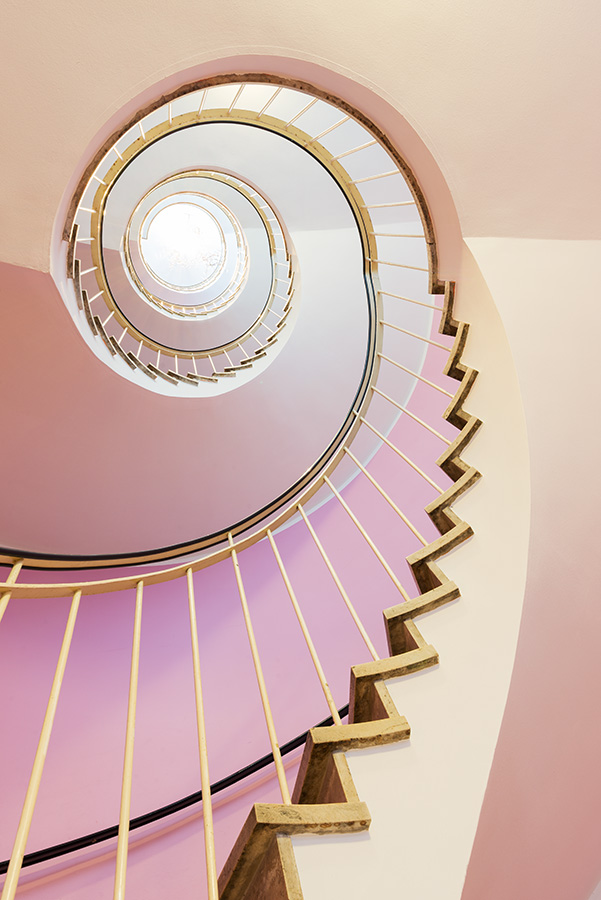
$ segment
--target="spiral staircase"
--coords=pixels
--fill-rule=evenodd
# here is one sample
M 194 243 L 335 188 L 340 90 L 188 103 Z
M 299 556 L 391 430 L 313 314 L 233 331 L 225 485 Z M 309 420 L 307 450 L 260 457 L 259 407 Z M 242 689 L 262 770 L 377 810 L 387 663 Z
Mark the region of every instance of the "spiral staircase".
M 386 681 L 436 665 L 440 658 L 416 620 L 459 597 L 459 588 L 444 573 L 438 560 L 472 535 L 451 504 L 480 477 L 460 456 L 481 422 L 464 407 L 476 373 L 461 362 L 469 327 L 454 318 L 454 283 L 439 281 L 434 227 L 424 196 L 398 148 L 359 111 L 305 83 L 254 74 L 217 77 L 180 88 L 137 113 L 98 149 L 73 196 L 63 231 L 59 287 L 72 320 L 98 361 L 138 390 L 154 392 L 185 408 L 198 423 L 198 444 L 174 455 L 168 465 L 187 468 L 194 531 L 177 524 L 177 504 L 163 530 L 173 539 L 144 545 L 143 531 L 136 535 L 136 506 L 106 484 L 114 512 L 133 524 L 131 546 L 116 545 L 109 528 L 96 547 L 14 547 L 3 549 L 0 618 L 28 599 L 70 605 L 45 717 L 6 872 L 2 900 L 18 896 L 20 875 L 46 861 L 104 846 L 114 855 L 114 898 L 125 898 L 128 852 L 157 823 L 192 823 L 204 833 L 206 896 L 215 898 L 302 897 L 290 836 L 364 831 L 370 824 L 369 806 L 357 795 L 344 752 L 408 739 L 410 726 L 387 692 Z M 119 806 L 102 828 L 75 832 L 57 845 L 32 848 L 28 842 L 61 691 L 78 638 L 90 653 L 95 639 L 77 620 L 95 602 L 111 610 L 113 627 L 129 640 L 126 713 L 117 744 L 123 759 Z M 181 775 L 189 790 L 134 817 L 140 667 L 148 605 L 155 630 L 188 627 L 187 691 L 195 692 L 182 738 L 197 737 L 196 774 L 191 774 L 189 748 L 182 748 Z M 183 207 L 215 236 L 210 253 L 180 256 L 185 235 L 156 263 L 148 248 L 160 216 Z M 246 818 L 232 845 L 233 789 Z M 139 698 L 146 705 L 163 689 L 149 680 Z M 158 747 L 154 771 L 166 772 L 165 747 Z M 174 231 L 170 222 L 158 251 Z M 106 813 L 98 805 L 89 822 Z M 142 741 L 146 758 L 153 740 Z

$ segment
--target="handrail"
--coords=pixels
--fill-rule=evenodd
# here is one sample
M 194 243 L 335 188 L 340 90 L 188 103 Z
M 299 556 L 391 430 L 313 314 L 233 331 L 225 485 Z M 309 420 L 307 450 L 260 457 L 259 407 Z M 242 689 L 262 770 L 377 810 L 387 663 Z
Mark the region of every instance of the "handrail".
M 29 867 L 97 844 L 118 837 L 118 824 L 24 855 L 21 867 Z M 130 832 L 166 818 L 192 806 L 202 802 L 202 789 L 171 803 L 133 818 L 128 822 Z M 210 785 L 211 796 L 220 793 L 265 768 L 275 761 L 271 752 Z M 311 729 L 304 732 L 280 746 L 280 752 L 283 757 L 303 746 Z M 313 727 L 320 728 L 333 725 L 333 719 L 330 715 Z M 342 720 L 349 714 L 349 704 L 338 709 L 338 714 Z M 0 875 L 6 874 L 10 860 L 0 861 Z

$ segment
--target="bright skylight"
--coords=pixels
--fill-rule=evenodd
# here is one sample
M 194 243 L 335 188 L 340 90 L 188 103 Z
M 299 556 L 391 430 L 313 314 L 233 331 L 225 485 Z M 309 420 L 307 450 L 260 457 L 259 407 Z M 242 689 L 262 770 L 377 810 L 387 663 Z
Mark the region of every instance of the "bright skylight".
M 144 263 L 151 274 L 164 284 L 178 291 L 193 291 L 204 286 L 218 275 L 225 261 L 225 243 L 221 228 L 213 216 L 205 209 L 191 202 L 179 201 L 150 211 L 141 230 L 140 250 Z

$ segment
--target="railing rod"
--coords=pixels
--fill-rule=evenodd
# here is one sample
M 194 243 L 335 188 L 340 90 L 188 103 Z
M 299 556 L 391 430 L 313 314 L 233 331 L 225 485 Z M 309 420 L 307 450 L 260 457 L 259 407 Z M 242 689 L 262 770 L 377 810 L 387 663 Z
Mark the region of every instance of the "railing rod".
M 367 426 L 377 437 L 383 441 L 427 482 L 441 494 L 444 493 L 444 489 L 439 486 L 416 464 L 411 460 L 395 445 L 363 417 L 359 417 L 361 422 Z
M 358 179 L 354 179 L 351 183 L 358 184 L 375 180 L 400 174 L 399 170 L 393 170 L 388 172 L 364 177 Z
M 203 89 L 202 94 L 199 106 L 197 115 L 200 115 L 202 113 L 206 99 L 208 89 Z
M 423 545 L 427 545 L 427 541 L 420 533 L 376 480 L 346 446 L 345 451 L 361 471 L 376 488 L 381 495 Z
M 389 322 L 382 320 L 381 324 L 407 335 L 442 349 L 449 351 L 450 348 L 438 342 L 408 330 Z
M 371 232 L 368 233 L 372 236 L 379 237 L 410 238 L 420 238 L 424 239 L 425 235 L 422 233 L 389 233 Z
M 316 650 L 294 591 L 277 547 L 271 530 L 267 528 L 267 535 L 281 575 L 283 579 L 311 657 L 333 720 L 336 725 L 342 724 L 334 699 Z
M 351 616 L 373 659 L 378 660 L 379 656 L 367 632 L 337 574 L 302 506 L 298 503 L 297 508 L 311 535 L 317 548 L 321 555 Z
M 334 124 L 330 126 L 313 138 L 312 139 L 307 146 L 309 146 L 322 138 L 343 124 L 347 121 L 350 120 L 350 116 L 346 115 L 344 117 Z
M 131 663 L 123 772 L 116 863 L 114 889 L 114 900 L 124 900 L 127 865 L 130 814 L 133 773 L 133 758 L 140 653 L 143 581 L 138 581 L 136 588 L 134 626 Z
M 375 204 L 367 204 L 362 208 L 369 209 L 401 207 L 415 205 L 415 200 L 409 200 L 405 201 L 388 202 Z
M 194 680 L 198 737 L 201 783 L 203 802 L 203 818 L 208 896 L 209 900 L 218 900 L 219 896 L 212 807 L 211 788 L 208 763 L 208 756 L 201 676 L 197 622 L 192 569 L 188 568 L 186 573 L 187 579 Z
M 234 98 L 228 109 L 228 114 L 230 114 L 237 103 L 246 85 L 244 82 L 240 87 L 236 93 Z M 212 900 L 212 898 L 209 899 Z
M 114 825 L 44 849 L 27 854 L 23 857 L 23 867 L 31 866 L 92 846 L 97 846 L 100 842 L 114 839 L 118 832 L 118 826 Z M 141 828 L 188 808 L 202 801 L 202 791 L 197 791 L 167 805 L 143 814 L 130 820 L 130 831 Z M 229 788 L 273 763 L 273 755 L 269 753 L 211 785 L 211 795 L 216 794 Z M 281 746 L 282 757 L 305 745 L 309 731 L 305 731 Z M 330 716 L 312 727 L 328 727 L 334 723 Z M 0 876 L 8 871 L 9 860 L 2 860 L 0 864 Z M 339 714 L 343 719 L 348 713 L 348 704 L 339 710 Z
M 25 849 L 37 798 L 62 684 L 82 592 L 78 589 L 73 596 L 48 702 L 20 820 L 2 893 L 1 900 L 13 900 L 16 893 Z
M 231 556 L 233 564 L 252 656 L 272 751 L 282 799 L 285 805 L 291 805 L 291 800 L 281 755 L 261 664 L 241 574 L 239 563 L 232 536 L 230 531 L 228 538 L 231 550 Z
M 400 295 L 395 294 L 388 291 L 381 290 L 380 294 L 408 302 L 441 312 L 443 308 L 435 304 L 430 304 Z
M 377 141 L 374 139 L 354 148 L 332 157 L 332 161 L 336 161 L 343 158 L 360 151 L 369 147 L 377 144 Z
M 385 261 L 378 258 L 374 259 L 372 258 L 368 258 L 370 262 L 373 262 L 379 265 L 384 265 L 419 271 L 423 272 L 427 272 L 430 270 L 426 267 L 423 267 L 389 261 Z
M 6 580 L 7 585 L 15 583 L 23 564 L 23 559 L 15 561 Z M 6 590 L 0 597 L 0 622 L 1 622 L 11 597 L 11 592 Z
M 372 386 L 372 390 L 388 401 L 398 409 L 406 414 L 429 431 L 438 438 L 448 445 L 452 443 L 450 439 L 446 438 L 431 426 L 411 411 L 390 397 L 375 386 Z
M 379 550 L 348 505 L 334 486 L 328 477 L 324 475 L 324 480 L 345 510 L 360 532 L 405 600 L 409 600 L 410 598 L 407 592 L 396 575 Z
M 296 114 L 292 119 L 287 122 L 285 127 L 287 128 L 295 122 L 306 112 L 317 102 L 319 98 L 315 97 Z
M 381 353 L 377 353 L 379 357 L 387 361 L 414 377 L 452 399 L 454 395 L 447 391 L 443 388 L 411 370 L 387 356 Z
M 283 88 L 280 85 L 275 91 L 257 115 L 257 118 L 261 118 L 261 116 L 265 113 L 267 109 L 276 98 L 281 92 Z

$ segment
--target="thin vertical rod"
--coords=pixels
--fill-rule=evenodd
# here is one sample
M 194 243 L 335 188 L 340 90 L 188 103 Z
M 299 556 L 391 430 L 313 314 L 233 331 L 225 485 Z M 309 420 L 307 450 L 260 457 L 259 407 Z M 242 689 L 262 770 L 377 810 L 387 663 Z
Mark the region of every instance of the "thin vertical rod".
M 452 441 L 445 437 L 415 414 L 382 391 L 373 385 L 372 390 L 387 400 L 398 409 L 406 414 L 429 431 L 438 438 L 448 445 L 450 445 Z
M 323 479 L 345 510 L 360 532 L 405 600 L 411 599 L 403 586 L 375 544 L 335 487 L 326 475 Z
M 212 807 L 211 788 L 209 775 L 208 756 L 201 677 L 198 634 L 192 569 L 188 568 L 186 573 L 187 577 L 189 609 L 195 693 L 202 796 L 208 895 L 209 900 L 219 900 Z
M 373 659 L 378 660 L 379 656 L 362 623 L 332 564 L 323 547 L 302 506 L 298 503 L 297 508 L 307 527 L 344 601 Z
M 395 294 L 388 291 L 380 290 L 380 294 L 391 297 L 391 298 L 403 300 L 410 303 L 422 306 L 426 308 L 435 310 L 439 312 L 443 312 L 443 308 L 435 304 L 430 304 L 400 295 Z M 373 232 L 374 236 L 379 236 Z M 379 235 L 383 237 L 388 235 Z M 395 236 L 394 234 L 389 236 Z
M 353 180 L 353 182 L 351 183 L 358 184 L 400 174 L 399 169 L 394 170 L 378 174 L 368 176 Z
M 350 119 L 350 116 L 346 115 L 344 117 L 332 125 L 327 128 L 312 139 L 307 146 L 309 146 L 316 142 L 329 133 L 343 124 Z
M 66 626 L 48 702 L 20 820 L 2 893 L 1 900 L 11 900 L 15 897 L 24 854 L 39 789 L 63 679 L 82 592 L 78 589 L 73 596 Z
M 275 91 L 269 99 L 264 105 L 261 109 L 257 115 L 257 118 L 261 118 L 261 116 L 265 113 L 267 109 L 276 98 L 282 91 L 282 87 L 280 85 Z
M 127 864 L 133 766 L 134 741 L 140 652 L 143 587 L 145 582 L 139 581 L 136 588 L 135 612 L 130 677 L 126 734 L 119 825 L 114 890 L 114 900 L 124 900 Z
M 14 584 L 17 578 L 23 564 L 23 559 L 15 561 L 6 580 L 6 584 Z M 1 622 L 11 597 L 11 591 L 5 591 L 0 597 L 0 622 Z
M 344 448 L 346 452 L 361 471 L 365 475 L 391 507 L 425 547 L 428 542 L 413 525 L 410 521 L 385 491 L 377 481 L 360 462 L 348 448 Z
M 381 325 L 386 326 L 407 335 L 442 349 L 449 351 L 451 348 L 431 339 L 415 333 L 388 322 L 381 320 Z
M 295 122 L 306 112 L 320 99 L 316 97 L 307 104 L 290 120 L 286 124 L 286 128 L 293 124 Z
M 271 710 L 257 646 L 252 625 L 237 554 L 231 533 L 228 533 L 228 539 L 231 550 L 231 556 L 240 597 L 252 656 L 271 746 L 278 780 L 283 803 L 287 805 L 291 805 L 291 800 Z
M 434 488 L 441 494 L 444 493 L 444 489 L 439 486 L 419 467 L 402 452 L 402 451 L 380 432 L 370 423 L 366 421 L 364 417 L 360 417 L 360 421 L 368 427 L 377 437 L 383 441 L 415 471 Z
M 402 370 L 426 384 L 452 399 L 454 395 L 438 385 L 413 371 L 396 361 L 381 353 L 377 353 L 379 357 L 389 362 L 398 368 Z
M 375 139 L 367 142 L 359 146 L 353 148 L 337 155 L 332 157 L 332 162 L 346 157 L 369 147 L 378 143 Z
M 228 114 L 230 114 L 237 103 L 246 85 L 243 83 L 240 87 L 236 93 L 234 98 L 230 105 L 228 110 Z
M 277 547 L 271 530 L 267 529 L 267 535 L 282 577 L 292 604 L 314 665 L 327 703 L 335 725 L 342 725 L 341 719 L 319 658 L 294 591 Z

